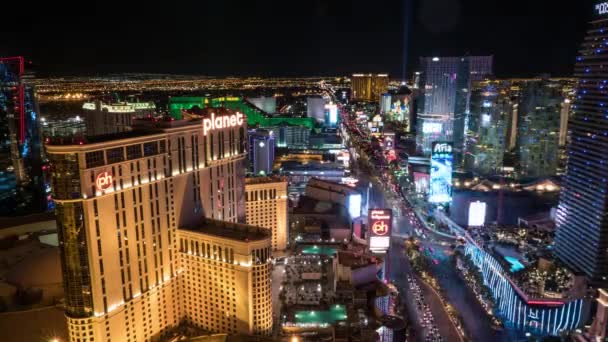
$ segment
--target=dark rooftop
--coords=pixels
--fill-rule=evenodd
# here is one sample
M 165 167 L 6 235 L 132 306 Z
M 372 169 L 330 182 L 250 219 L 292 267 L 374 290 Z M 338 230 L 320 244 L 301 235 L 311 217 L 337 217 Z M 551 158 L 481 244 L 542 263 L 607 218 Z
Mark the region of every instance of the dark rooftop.
M 293 209 L 294 214 L 325 214 L 338 216 L 345 208 L 339 204 L 327 201 L 321 201 L 305 195 L 299 197 L 298 206 Z
M 245 180 L 245 184 L 249 184 L 251 185 L 255 184 L 274 183 L 280 182 L 284 182 L 288 181 L 286 177 L 278 176 L 269 176 L 267 177 L 246 177 Z
M 180 227 L 180 229 L 205 234 L 212 235 L 223 238 L 247 242 L 266 239 L 271 237 L 271 231 L 268 229 L 250 225 L 229 222 L 209 219 L 203 219 L 198 225 L 191 227 Z

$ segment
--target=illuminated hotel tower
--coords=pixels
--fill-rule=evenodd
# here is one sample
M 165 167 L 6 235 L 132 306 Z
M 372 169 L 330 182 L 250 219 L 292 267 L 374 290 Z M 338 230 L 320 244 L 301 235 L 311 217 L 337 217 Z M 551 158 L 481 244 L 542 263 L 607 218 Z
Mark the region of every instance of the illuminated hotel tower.
M 253 177 L 246 179 L 245 192 L 246 190 L 246 218 L 247 224 L 268 228 L 272 231 L 272 246 L 274 250 L 285 250 L 287 246 L 288 234 L 288 221 L 287 180 L 279 177 Z
M 259 237 L 248 243 L 237 243 L 216 228 L 221 224 L 214 221 L 201 222 L 204 218 L 233 222 L 244 222 L 244 179 L 247 138 L 244 115 L 226 109 L 206 109 L 187 120 L 135 120 L 134 131 L 64 143 L 50 141 L 47 150 L 52 168 L 53 197 L 56 202 L 56 209 L 65 295 L 65 308 L 71 341 L 143 341 L 158 340 L 185 318 L 213 332 L 243 333 L 268 332 L 268 324 L 255 321 L 238 305 L 233 312 L 227 307 L 234 292 L 219 294 L 212 289 L 225 281 L 239 290 L 238 296 L 252 298 L 251 290 L 259 287 L 256 281 L 240 284 L 242 276 L 224 277 L 232 272 L 252 274 L 253 266 L 267 263 L 268 252 L 260 253 L 271 241 Z M 196 281 L 205 267 L 194 267 L 198 262 L 225 270 L 222 278 L 211 272 L 202 282 Z M 182 238 L 212 247 L 200 254 L 180 246 Z M 216 296 L 223 301 L 222 305 L 211 304 L 193 305 L 191 296 L 203 301 Z M 181 259 L 190 253 L 207 260 Z M 247 300 L 248 312 L 253 312 L 253 300 Z M 226 309 L 221 316 L 216 315 L 218 308 Z M 215 320 L 202 320 L 212 314 Z
M 574 75 L 580 79 L 577 97 L 572 107 L 573 113 L 568 124 L 571 139 L 568 148 L 568 159 L 565 177 L 562 182 L 562 188 L 556 217 L 557 225 L 555 247 L 556 253 L 563 262 L 572 268 L 585 274 L 592 282 L 606 284 L 608 275 L 608 161 L 605 154 L 608 149 L 608 79 L 605 70 L 608 65 L 608 4 L 602 2 L 595 7 L 596 18 L 591 21 L 577 58 Z
M 388 88 L 389 79 L 388 74 L 353 74 L 351 81 L 351 97 L 353 101 L 377 101 L 380 95 L 386 92 Z

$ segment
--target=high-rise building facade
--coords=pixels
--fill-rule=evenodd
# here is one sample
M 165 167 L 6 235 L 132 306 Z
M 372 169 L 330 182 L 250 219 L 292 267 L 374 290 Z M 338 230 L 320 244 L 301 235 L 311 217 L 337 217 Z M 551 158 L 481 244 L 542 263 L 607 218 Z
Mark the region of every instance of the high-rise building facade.
M 271 264 L 271 232 L 264 228 L 212 220 L 205 220 L 200 224 L 190 227 L 183 227 L 178 230 L 180 258 L 180 270 L 183 274 L 179 278 L 182 300 L 181 305 L 183 318 L 191 325 L 203 328 L 207 331 L 252 335 L 268 335 L 272 334 L 273 316 L 270 280 Z
M 464 146 L 465 124 L 465 119 L 468 112 L 470 88 L 471 81 L 479 80 L 488 75 L 492 74 L 492 56 L 467 56 L 463 57 L 421 57 L 420 62 L 421 69 L 420 80 L 420 87 L 423 92 L 423 97 L 418 100 L 417 143 L 423 154 L 429 155 L 432 142 L 437 141 L 447 141 L 456 143 L 454 147 L 456 162 L 460 164 L 462 150 Z
M 504 154 L 507 148 L 507 135 L 513 109 L 515 104 L 510 95 L 508 81 L 487 80 L 473 83 L 470 102 L 470 112 L 468 116 L 466 152 L 464 156 L 465 162 L 465 169 L 484 176 L 498 174 L 502 168 Z
M 467 56 L 469 63 L 469 68 L 470 82 L 475 82 L 480 81 L 484 79 L 488 76 L 493 74 L 493 56 Z
M 307 116 L 310 118 L 314 118 L 318 122 L 323 122 L 325 119 L 324 113 L 325 111 L 325 99 L 320 96 L 311 96 L 306 98 Z
M 47 197 L 42 162 L 43 154 L 40 124 L 40 115 L 35 98 L 34 89 L 24 82 L 25 68 L 24 57 L 0 58 L 0 203 L 0 215 L 7 215 L 24 214 L 46 210 L 47 206 Z
M 268 175 L 272 173 L 275 154 L 275 141 L 273 132 L 265 129 L 256 129 L 254 130 L 250 130 L 248 134 L 249 144 L 249 152 L 248 156 L 249 164 L 249 171 L 255 175 Z
M 243 308 L 237 305 L 236 313 L 226 306 L 234 299 L 224 298 L 225 310 L 220 317 L 215 300 L 218 294 L 209 286 L 224 287 L 229 279 L 216 273 L 204 276 L 198 273 L 211 264 L 227 273 L 233 288 L 220 295 L 231 297 L 237 287 L 242 290 L 245 285 L 237 284 L 236 273 L 249 272 L 247 277 L 254 276 L 252 266 L 266 262 L 267 252 L 259 253 L 271 244 L 268 238 L 255 239 L 247 246 L 228 241 L 212 227 L 201 228 L 201 233 L 191 233 L 191 227 L 200 227 L 204 218 L 233 222 L 245 222 L 244 180 L 247 145 L 246 123 L 243 114 L 221 108 L 209 108 L 202 111 L 199 120 L 135 120 L 135 131 L 66 144 L 52 141 L 46 146 L 51 166 L 53 196 L 55 201 L 65 296 L 65 308 L 71 341 L 140 341 L 157 340 L 185 317 L 208 328 L 202 316 L 213 313 L 216 319 L 209 330 L 248 333 L 267 330 L 267 324 L 241 320 L 252 316 L 254 292 L 243 292 L 238 295 L 249 296 L 248 316 L 242 316 Z M 214 260 L 190 260 L 180 264 L 180 236 L 206 244 L 205 258 Z M 225 254 L 215 247 L 222 245 L 235 253 Z M 199 305 L 183 294 L 208 302 Z M 257 257 L 250 262 L 240 262 L 253 254 Z M 248 279 L 247 287 L 262 286 Z M 228 266 L 225 259 L 239 262 Z M 217 307 L 209 312 L 208 306 Z
M 275 147 L 286 147 L 290 149 L 307 149 L 309 145 L 310 140 L 310 136 L 311 130 L 305 126 L 300 126 L 283 124 L 279 126 L 269 126 L 264 128 L 269 131 L 274 135 L 275 139 Z
M 605 158 L 608 147 L 608 120 L 606 114 L 606 103 L 608 99 L 607 79 L 604 68 L 608 63 L 607 39 L 604 34 L 608 29 L 608 15 L 601 3 L 595 10 L 597 18 L 590 22 L 585 39 L 580 48 L 575 67 L 575 77 L 579 77 L 578 93 L 572 108 L 573 112 L 569 122 L 570 142 L 567 149 L 568 157 L 566 172 L 562 182 L 560 200 L 556 217 L 557 227 L 555 243 L 555 253 L 565 264 L 589 277 L 592 282 L 606 284 L 608 275 L 608 199 L 608 163 Z
M 380 95 L 384 93 L 388 90 L 389 79 L 388 74 L 353 74 L 351 80 L 351 97 L 352 101 L 359 101 L 366 102 L 377 101 Z
M 108 104 L 99 101 L 95 102 L 88 102 L 83 104 L 84 116 L 86 127 L 86 132 L 87 136 L 103 135 L 130 131 L 133 119 L 137 117 L 154 112 L 155 108 L 155 104 L 151 102 L 131 103 L 116 103 Z
M 557 169 L 559 157 L 559 150 L 560 116 L 563 99 L 561 83 L 548 80 L 536 80 L 522 83 L 519 98 L 517 144 L 516 148 L 519 162 L 518 173 L 523 177 L 543 177 L 555 175 Z
M 285 178 L 277 177 L 254 177 L 246 179 L 245 191 L 246 195 L 246 223 L 252 225 L 267 228 L 272 232 L 272 249 L 284 251 L 287 247 L 288 235 L 288 218 L 287 181 Z

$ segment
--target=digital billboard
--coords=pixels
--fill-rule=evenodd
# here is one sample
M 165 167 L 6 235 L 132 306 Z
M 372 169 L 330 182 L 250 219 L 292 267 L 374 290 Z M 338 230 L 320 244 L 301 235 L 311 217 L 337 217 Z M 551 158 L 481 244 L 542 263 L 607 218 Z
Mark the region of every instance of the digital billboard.
M 338 110 L 337 105 L 333 103 L 330 103 L 325 105 L 326 117 L 326 124 L 331 127 L 335 127 L 337 125 L 338 119 Z
M 370 249 L 375 250 L 388 250 L 390 243 L 390 238 L 392 226 L 392 209 L 370 209 L 368 215 L 368 222 L 370 241 Z
M 442 123 L 438 122 L 432 122 L 424 121 L 422 124 L 422 132 L 428 134 L 437 134 L 442 132 L 443 128 L 443 127 Z
M 485 224 L 486 208 L 487 207 L 485 202 L 475 201 L 476 202 L 471 202 L 469 207 L 468 224 L 469 227 L 480 227 Z
M 413 172 L 414 183 L 415 185 L 415 190 L 417 194 L 427 194 L 429 191 L 429 184 L 430 178 L 429 174 L 420 172 Z
M 432 142 L 431 163 L 430 182 L 429 203 L 449 203 L 451 200 L 453 156 L 453 144 L 450 142 Z
M 347 201 L 348 210 L 350 215 L 353 219 L 361 216 L 362 197 L 361 194 L 352 194 L 348 196 Z
M 391 100 L 390 110 L 393 120 L 400 121 L 404 121 L 405 119 L 409 119 L 409 115 L 410 107 L 409 109 L 410 100 L 409 95 L 405 94 L 398 94 L 396 95 L 392 95 Z

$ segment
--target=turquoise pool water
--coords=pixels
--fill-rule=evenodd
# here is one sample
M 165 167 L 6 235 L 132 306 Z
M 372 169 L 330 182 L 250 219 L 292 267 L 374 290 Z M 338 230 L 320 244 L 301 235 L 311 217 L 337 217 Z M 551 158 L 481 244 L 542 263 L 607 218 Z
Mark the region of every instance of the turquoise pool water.
M 305 254 L 324 255 L 328 256 L 332 256 L 336 254 L 337 253 L 337 249 L 332 247 L 313 245 L 315 246 L 309 246 L 302 249 L 302 253 Z
M 504 259 L 511 264 L 510 272 L 516 272 L 524 269 L 525 267 L 519 260 L 513 257 L 507 256 L 505 256 Z
M 346 320 L 347 318 L 346 309 L 344 305 L 333 305 L 329 310 L 325 311 L 296 311 L 295 315 L 296 323 L 325 323 L 332 324 L 338 321 Z

